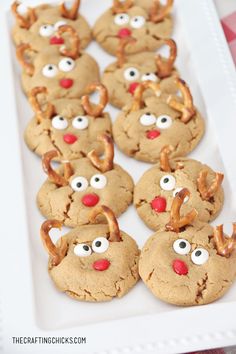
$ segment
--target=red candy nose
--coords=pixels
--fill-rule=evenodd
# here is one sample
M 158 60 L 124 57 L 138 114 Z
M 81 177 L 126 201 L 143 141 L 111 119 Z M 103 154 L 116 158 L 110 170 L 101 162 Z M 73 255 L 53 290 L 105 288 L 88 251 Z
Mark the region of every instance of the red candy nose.
M 83 204 L 88 207 L 92 207 L 96 205 L 99 201 L 99 196 L 96 194 L 87 194 L 83 196 L 82 201 Z
M 161 133 L 157 130 L 150 130 L 152 131 L 148 131 L 146 135 L 147 138 L 151 140 L 153 140 L 160 136 Z
M 135 82 L 134 82 L 130 84 L 129 88 L 128 92 L 129 90 L 129 94 L 130 93 L 133 95 L 136 89 L 139 85 L 139 83 Z
M 185 262 L 181 260 L 177 259 L 175 261 L 174 259 L 172 266 L 174 271 L 179 275 L 187 275 L 188 273 L 188 268 Z
M 123 38 L 131 36 L 132 33 L 130 29 L 128 28 L 123 28 L 121 29 L 120 29 L 118 33 L 118 37 Z
M 72 144 L 77 141 L 78 138 L 74 135 L 72 134 L 65 134 L 63 137 L 64 142 L 66 142 L 68 144 Z
M 100 259 L 102 260 L 98 260 L 93 263 L 93 268 L 98 271 L 103 271 L 108 269 L 110 265 L 110 262 L 109 261 L 105 259 Z
M 73 84 L 73 80 L 71 79 L 61 79 L 60 82 L 60 86 L 66 89 L 69 89 Z
M 151 205 L 152 209 L 159 213 L 167 211 L 166 210 L 166 199 L 163 197 L 156 197 L 152 200 Z
M 50 44 L 53 45 L 57 45 L 64 44 L 64 39 L 60 37 L 58 37 L 54 36 L 50 38 Z

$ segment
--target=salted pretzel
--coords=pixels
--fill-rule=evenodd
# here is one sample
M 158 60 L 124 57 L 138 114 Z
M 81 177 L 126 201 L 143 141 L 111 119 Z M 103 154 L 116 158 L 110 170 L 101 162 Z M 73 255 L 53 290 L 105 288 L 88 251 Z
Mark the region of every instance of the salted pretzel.
M 160 86 L 159 84 L 151 81 L 145 81 L 138 85 L 138 86 L 135 91 L 134 94 L 133 102 L 131 107 L 131 111 L 135 111 L 140 110 L 143 104 L 143 93 L 148 89 L 149 89 L 153 90 L 156 96 L 159 97 L 161 93 Z
M 163 45 L 167 45 L 170 49 L 170 53 L 168 58 L 167 60 L 160 55 L 157 55 L 156 58 L 157 73 L 159 78 L 165 78 L 170 76 L 173 69 L 174 63 L 176 59 L 177 55 L 177 46 L 175 41 L 171 39 L 165 39 L 167 40 L 163 40 Z
M 48 175 L 49 180 L 54 183 L 58 186 L 67 186 L 69 183 L 69 179 L 73 173 L 73 169 L 69 161 L 64 161 L 64 176 L 61 175 L 54 170 L 51 165 L 51 162 L 53 158 L 60 156 L 59 152 L 55 150 L 51 150 L 43 155 L 42 160 L 42 164 L 44 172 Z
M 166 230 L 170 231 L 179 232 L 181 228 L 182 228 L 192 223 L 197 216 L 198 213 L 197 213 L 196 209 L 194 209 L 186 215 L 181 217 L 180 214 L 180 209 L 183 203 L 186 196 L 190 196 L 190 191 L 186 188 L 184 188 L 176 194 L 172 203 L 170 214 L 170 220 L 168 224 L 166 226 Z
M 108 102 L 108 94 L 107 90 L 105 86 L 99 83 L 92 83 L 94 84 L 90 84 L 86 89 L 86 93 L 87 91 L 88 95 L 84 95 L 81 100 L 82 102 L 83 107 L 87 114 L 93 117 L 101 117 L 103 113 L 104 109 Z M 98 91 L 100 95 L 100 100 L 98 104 L 96 105 L 91 105 L 89 95 L 95 92 L 96 91 Z
M 223 225 L 220 225 L 215 228 L 214 227 L 214 231 L 213 235 L 217 250 L 217 253 L 222 256 L 227 257 L 229 257 L 236 248 L 236 223 L 233 223 L 233 232 L 231 237 L 225 237 L 223 230 Z
M 118 224 L 117 220 L 112 210 L 109 208 L 103 205 L 96 207 L 93 211 L 90 216 L 90 221 L 93 223 L 95 223 L 96 219 L 97 216 L 101 214 L 105 216 L 107 220 L 109 228 L 109 241 L 114 242 L 118 242 L 122 241 L 122 240 Z
M 33 51 L 33 50 L 29 44 L 21 44 L 17 47 L 16 51 L 16 55 L 18 60 L 21 65 L 25 70 L 28 75 L 32 76 L 34 73 L 34 65 L 26 60 L 25 55 L 27 50 L 28 51 Z
M 49 119 L 53 116 L 55 109 L 55 107 L 49 102 L 47 102 L 46 107 L 43 111 L 42 107 L 37 98 L 39 94 L 43 94 L 46 95 L 48 94 L 47 88 L 45 87 L 34 87 L 30 92 L 28 96 L 29 100 L 30 103 L 36 115 L 38 122 L 42 122 L 43 119 Z
M 69 49 L 65 47 L 67 46 L 61 46 L 60 51 L 61 54 L 65 56 L 67 56 L 75 60 L 76 59 L 79 57 L 80 53 L 80 41 L 77 33 L 75 29 L 68 25 L 64 25 L 59 27 L 57 32 L 56 35 L 56 36 L 60 37 L 65 33 L 67 33 L 71 43 L 71 48 Z
M 208 171 L 206 170 L 201 170 L 197 179 L 197 183 L 198 189 L 200 193 L 203 200 L 210 200 L 215 194 L 219 189 L 222 183 L 224 176 L 223 174 L 219 173 L 215 173 L 215 177 L 210 186 L 207 186 L 207 179 Z
M 24 17 L 18 13 L 18 6 L 22 4 L 21 3 L 17 1 L 14 1 L 11 7 L 12 12 L 14 15 L 18 24 L 21 28 L 28 29 L 31 27 L 34 22 L 36 22 L 37 19 L 36 14 L 34 9 L 30 7 L 27 8 L 27 12 Z
M 165 17 L 167 17 L 172 9 L 174 0 L 167 0 L 166 5 L 163 5 L 163 7 L 160 3 L 160 0 L 154 0 L 153 5 L 150 10 L 150 15 L 149 17 L 151 22 L 157 23 L 163 21 Z
M 71 8 L 69 9 L 67 9 L 64 2 L 61 3 L 59 8 L 62 16 L 63 17 L 67 18 L 71 20 L 76 20 L 78 16 L 78 10 L 80 6 L 80 0 L 74 0 L 74 2 Z
M 112 169 L 113 169 L 114 149 L 114 145 L 112 140 L 111 137 L 105 134 L 104 134 L 97 136 L 97 140 L 103 143 L 104 145 L 104 158 L 102 159 L 100 158 L 95 150 L 90 151 L 87 156 L 95 167 L 96 167 L 102 172 L 106 172 Z
M 160 153 L 160 167 L 162 171 L 167 172 L 171 172 L 172 170 L 171 166 L 170 165 L 169 158 L 169 154 L 174 150 L 173 146 L 169 145 L 163 147 Z
M 123 67 L 124 63 L 126 62 L 125 53 L 125 47 L 129 44 L 135 43 L 137 41 L 134 38 L 130 37 L 124 37 L 126 38 L 121 38 L 119 44 L 116 54 L 117 58 L 117 65 L 119 68 Z
M 63 237 L 60 240 L 58 245 L 55 245 L 52 241 L 50 236 L 49 233 L 52 228 L 56 228 L 61 229 L 63 223 L 59 221 L 55 220 L 48 220 L 43 223 L 41 227 L 40 232 L 41 239 L 46 250 L 49 255 L 50 255 L 52 264 L 53 266 L 57 266 L 62 260 L 65 256 L 67 252 L 68 248 L 68 245 L 66 241 Z
M 129 8 L 133 6 L 133 0 L 126 0 L 122 1 L 118 0 L 113 0 L 113 5 L 112 9 L 113 13 L 117 14 L 120 13 L 126 12 Z

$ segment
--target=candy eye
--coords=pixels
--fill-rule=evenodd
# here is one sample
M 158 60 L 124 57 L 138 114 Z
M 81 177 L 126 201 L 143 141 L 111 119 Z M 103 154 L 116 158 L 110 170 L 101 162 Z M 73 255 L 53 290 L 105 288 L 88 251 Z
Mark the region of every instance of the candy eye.
M 58 70 L 56 66 L 57 65 L 51 64 L 47 64 L 49 65 L 45 65 L 42 70 L 42 74 L 46 77 L 51 78 L 56 76 L 58 72 Z
M 192 262 L 197 265 L 201 265 L 205 263 L 206 263 L 209 258 L 209 254 L 208 251 L 202 248 L 197 248 L 192 252 L 191 257 Z
M 142 16 L 136 16 L 132 18 L 130 22 L 131 26 L 132 27 L 136 29 L 143 27 L 146 21 L 146 19 Z
M 147 73 L 143 75 L 141 79 L 143 81 L 149 81 L 156 82 L 158 81 L 158 77 L 153 73 Z
M 106 251 L 108 249 L 109 245 L 109 241 L 104 237 L 99 237 L 95 239 L 92 244 L 92 248 L 94 252 L 98 253 L 102 253 Z
M 139 79 L 140 75 L 139 71 L 135 68 L 133 67 L 129 67 L 131 68 L 127 68 L 124 72 L 124 78 L 129 81 L 133 81 Z
M 173 244 L 173 248 L 176 253 L 181 255 L 185 255 L 189 253 L 191 249 L 191 245 L 190 244 L 187 240 L 183 239 L 180 239 L 176 240 Z
M 82 257 L 86 257 L 91 255 L 92 251 L 90 246 L 86 244 L 77 244 L 74 248 L 74 254 L 77 256 Z
M 158 117 L 157 120 L 156 124 L 158 128 L 163 129 L 168 129 L 172 124 L 172 118 L 170 116 L 164 115 L 162 115 Z
M 76 192 L 81 192 L 87 189 L 88 185 L 88 183 L 87 179 L 81 176 L 77 176 L 79 177 L 76 177 L 72 180 L 70 184 L 72 189 Z
M 67 119 L 64 118 L 64 117 L 57 115 L 59 116 L 55 116 L 52 120 L 52 126 L 56 129 L 63 130 L 67 128 L 68 127 L 68 123 Z
M 73 70 L 73 69 L 75 65 L 75 61 L 72 59 L 68 57 L 64 58 L 59 62 L 59 66 L 58 64 L 60 70 L 64 72 L 68 72 L 72 70 Z
M 58 28 L 67 24 L 67 22 L 62 20 L 57 22 L 54 24 L 54 29 L 56 30 L 60 29 Z
M 173 197 L 175 197 L 183 188 L 184 187 L 180 187 L 176 188 L 173 192 Z M 184 199 L 184 203 L 187 203 L 189 199 L 189 196 L 186 196 Z
M 120 13 L 122 14 L 117 14 L 114 18 L 114 23 L 117 25 L 121 26 L 125 24 L 129 23 L 129 19 L 130 19 L 128 14 L 124 13 Z
M 107 179 L 104 175 L 100 174 L 97 174 L 93 176 L 92 177 L 90 181 L 91 186 L 97 189 L 101 189 L 105 187 L 107 183 Z
M 147 126 L 152 125 L 156 123 L 156 118 L 153 114 L 149 113 L 147 113 L 143 114 L 140 118 L 140 122 L 143 126 Z
M 87 117 L 83 116 L 79 116 L 75 118 L 74 118 L 72 122 L 73 127 L 76 129 L 83 130 L 87 128 L 89 124 L 89 121 Z
M 54 26 L 52 25 L 46 24 L 48 25 L 44 24 L 46 25 L 42 25 L 39 29 L 39 34 L 43 37 L 48 37 L 52 35 L 54 31 Z
M 176 182 L 175 178 L 171 175 L 166 175 L 162 177 L 160 181 L 160 186 L 163 190 L 170 191 L 174 189 L 175 187 Z

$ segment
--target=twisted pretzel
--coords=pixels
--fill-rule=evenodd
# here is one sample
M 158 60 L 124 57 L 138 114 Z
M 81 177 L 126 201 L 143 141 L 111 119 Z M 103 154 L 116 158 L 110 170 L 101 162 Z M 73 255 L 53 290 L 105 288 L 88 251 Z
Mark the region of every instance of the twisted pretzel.
M 30 92 L 28 97 L 29 99 L 29 101 L 34 111 L 39 122 L 42 122 L 43 119 L 49 119 L 53 116 L 55 109 L 55 107 L 49 102 L 47 102 L 47 106 L 45 110 L 42 110 L 42 107 L 41 107 L 37 98 L 38 94 L 43 94 L 47 95 L 48 91 L 46 87 L 34 87 Z
M 27 62 L 27 61 L 25 58 L 25 52 L 28 50 L 34 51 L 33 50 L 29 44 L 21 44 L 17 47 L 16 51 L 16 55 L 19 62 L 29 76 L 32 76 L 34 73 L 34 65 L 31 63 Z
M 170 172 L 172 171 L 169 160 L 169 154 L 174 150 L 173 146 L 169 145 L 162 148 L 160 155 L 160 166 L 161 170 L 166 172 Z
M 58 186 L 66 186 L 70 183 L 68 181 L 70 177 L 73 173 L 73 169 L 69 161 L 65 161 L 64 164 L 64 176 L 62 176 L 55 171 L 51 166 L 51 160 L 54 158 L 59 156 L 59 152 L 55 150 L 51 150 L 44 154 L 42 158 L 42 164 L 44 172 L 48 175 L 49 180 Z
M 61 37 L 63 33 L 68 33 L 71 44 L 71 48 L 69 49 L 66 48 L 66 46 L 61 46 L 60 51 L 61 54 L 65 56 L 67 56 L 75 60 L 76 59 L 79 57 L 80 53 L 80 41 L 77 32 L 71 26 L 67 25 L 62 25 L 64 26 L 60 26 L 56 34 L 56 36 Z
M 170 214 L 170 220 L 168 224 L 166 226 L 166 230 L 170 231 L 179 232 L 181 228 L 186 226 L 192 223 L 192 222 L 196 217 L 198 213 L 195 208 L 194 209 L 186 215 L 182 217 L 180 215 L 180 209 L 183 203 L 186 196 L 190 196 L 190 192 L 187 188 L 183 188 L 182 190 L 177 193 L 172 203 Z
M 63 17 L 67 18 L 71 20 L 76 20 L 78 16 L 78 11 L 80 4 L 80 0 L 74 0 L 74 2 L 71 8 L 72 9 L 67 9 L 65 5 L 65 2 L 62 2 L 60 5 L 60 12 L 62 16 Z
M 176 79 L 176 83 L 178 87 L 182 94 L 184 102 L 183 104 L 177 101 L 173 98 L 170 96 L 167 101 L 167 104 L 172 108 L 182 113 L 181 120 L 184 123 L 188 123 L 194 115 L 195 115 L 196 111 L 193 104 L 193 99 L 190 91 L 188 86 L 187 85 L 184 81 L 180 79 Z
M 94 84 L 90 84 L 86 89 L 86 93 L 87 91 L 88 95 L 84 95 L 81 100 L 82 100 L 82 105 L 87 114 L 93 117 L 101 117 L 104 109 L 108 102 L 108 94 L 107 90 L 105 86 L 99 83 L 92 83 Z M 100 95 L 100 99 L 99 104 L 95 105 L 97 106 L 91 104 L 90 101 L 89 94 L 94 93 L 92 92 L 98 91 Z
M 169 58 L 167 60 L 160 55 L 157 55 L 156 58 L 157 73 L 159 78 L 165 78 L 170 76 L 172 72 L 175 60 L 176 60 L 177 54 L 177 46 L 175 41 L 171 39 L 165 39 L 167 40 L 163 40 L 163 45 L 165 45 L 169 46 L 170 50 Z
M 129 44 L 135 43 L 137 41 L 134 38 L 130 37 L 124 37 L 126 38 L 121 38 L 119 44 L 116 54 L 117 58 L 117 64 L 119 68 L 123 67 L 124 63 L 126 62 L 125 53 L 125 47 Z
M 150 15 L 149 17 L 151 22 L 156 23 L 158 23 L 164 20 L 164 19 L 170 12 L 172 8 L 174 0 L 167 0 L 167 1 L 166 5 L 162 6 L 160 4 L 160 0 L 154 0 L 153 6 L 151 7 L 150 11 Z
M 112 9 L 113 13 L 117 14 L 120 13 L 126 12 L 129 8 L 133 6 L 133 0 L 126 0 L 122 1 L 118 0 L 113 0 L 113 5 Z
M 131 111 L 135 111 L 140 110 L 143 104 L 143 93 L 148 89 L 152 89 L 157 97 L 159 97 L 161 93 L 159 84 L 151 81 L 145 81 L 138 85 L 138 86 L 135 90 L 134 94 L 133 101 L 131 108 Z
M 37 19 L 35 12 L 36 11 L 32 8 L 28 7 L 28 12 L 27 10 L 26 16 L 23 16 L 18 13 L 17 9 L 20 4 L 18 1 L 14 1 L 12 5 L 11 6 L 12 13 L 13 13 L 15 17 L 17 22 L 20 27 L 28 30 Z
M 215 177 L 210 186 L 208 188 L 207 183 L 207 179 L 208 171 L 206 170 L 201 170 L 197 179 L 197 186 L 201 196 L 203 200 L 209 200 L 213 197 L 220 187 L 222 183 L 224 176 L 223 174 L 219 173 L 215 173 Z
M 53 266 L 57 266 L 62 261 L 66 254 L 68 249 L 68 245 L 66 241 L 63 237 L 61 237 L 60 242 L 60 244 L 56 246 L 52 241 L 50 235 L 49 237 L 49 233 L 52 228 L 56 228 L 61 229 L 62 225 L 63 225 L 62 222 L 55 220 L 46 220 L 42 225 L 40 230 L 40 234 L 42 242 L 47 252 L 51 258 Z
M 105 134 L 102 134 L 97 137 L 97 140 L 103 143 L 105 152 L 104 153 L 104 159 L 100 159 L 100 158 L 95 150 L 90 151 L 87 156 L 95 167 L 99 169 L 102 172 L 106 172 L 113 169 L 114 149 L 114 145 L 112 140 L 111 137 Z
M 233 232 L 231 237 L 225 237 L 223 230 L 223 225 L 220 225 L 215 228 L 214 227 L 214 231 L 213 235 L 217 250 L 217 253 L 222 256 L 227 257 L 229 257 L 232 253 L 236 247 L 236 223 L 233 223 Z
M 109 237 L 109 241 L 114 242 L 118 242 L 122 241 L 122 240 L 118 224 L 117 220 L 112 210 L 106 206 L 102 205 L 97 207 L 93 210 L 93 211 L 90 216 L 90 221 L 93 223 L 95 223 L 96 217 L 100 214 L 104 215 L 106 217 L 108 224 L 110 233 Z

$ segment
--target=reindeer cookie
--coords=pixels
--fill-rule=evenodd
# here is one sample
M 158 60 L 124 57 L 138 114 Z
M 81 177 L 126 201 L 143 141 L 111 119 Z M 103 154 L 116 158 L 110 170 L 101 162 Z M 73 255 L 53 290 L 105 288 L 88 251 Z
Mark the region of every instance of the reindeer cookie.
M 86 87 L 90 84 L 99 81 L 99 69 L 97 63 L 89 54 L 80 52 L 79 45 L 79 38 L 75 31 L 72 27 L 65 25 L 58 28 L 58 35 L 62 35 L 65 33 L 70 34 L 70 40 L 71 42 L 70 49 L 64 46 L 59 47 L 55 46 L 47 47 L 38 54 L 34 54 L 29 44 L 21 44 L 17 49 L 17 57 L 23 68 L 22 81 L 23 90 L 28 94 L 33 88 L 38 86 L 43 87 L 47 87 L 48 95 L 49 100 L 60 98 L 80 98 L 85 92 Z
M 58 152 L 54 150 L 45 154 L 43 158 L 43 166 L 45 171 L 48 175 L 48 179 L 42 186 L 38 194 L 37 199 L 38 206 L 43 215 L 48 219 L 56 219 L 71 227 L 88 224 L 91 211 L 94 207 L 103 204 L 113 209 L 116 216 L 118 216 L 125 211 L 132 202 L 133 196 L 133 181 L 129 174 L 118 165 L 113 164 L 114 151 L 111 138 L 105 135 L 103 135 L 97 138 L 105 145 L 105 156 L 102 161 L 94 149 L 89 153 L 87 158 L 76 160 L 70 162 L 64 161 L 56 171 L 52 169 L 50 162 L 52 159 L 59 156 Z
M 17 46 L 23 43 L 31 44 L 30 45 L 32 49 L 38 52 L 50 45 L 62 46 L 65 42 L 65 40 L 62 36 L 58 36 L 57 32 L 60 26 L 65 25 L 71 26 L 79 35 L 81 48 L 85 48 L 91 40 L 91 31 L 87 22 L 84 17 L 79 14 L 78 11 L 80 4 L 80 0 L 74 0 L 72 7 L 68 9 L 63 1 L 59 6 L 53 6 L 45 4 L 32 8 L 26 8 L 24 13 L 21 12 L 23 5 L 16 0 L 12 5 L 12 11 L 16 19 L 16 24 L 12 33 L 14 41 Z
M 170 49 L 169 59 L 165 59 L 160 55 L 156 55 L 150 52 L 146 52 L 140 53 L 126 57 L 124 49 L 130 42 L 135 43 L 131 38 L 124 38 L 120 40 L 120 44 L 117 53 L 117 61 L 109 65 L 105 70 L 102 79 L 102 81 L 108 90 L 110 103 L 118 108 L 122 108 L 131 103 L 135 90 L 140 83 L 147 80 L 155 82 L 160 82 L 161 89 L 165 92 L 174 94 L 176 90 L 176 85 L 173 83 L 177 73 L 173 66 L 177 55 L 177 50 L 176 43 L 170 39 L 162 40 L 162 44 L 168 46 Z M 148 93 L 153 93 L 149 89 Z
M 137 87 L 135 91 L 133 101 L 131 106 L 126 106 L 115 121 L 113 127 L 113 136 L 116 143 L 120 149 L 127 155 L 133 157 L 138 160 L 154 163 L 158 162 L 162 148 L 167 145 L 172 145 L 174 149 L 171 157 L 184 156 L 192 151 L 197 145 L 201 139 L 204 133 L 204 122 L 199 112 L 195 109 L 190 91 L 186 84 L 182 80 L 178 79 L 176 81 L 177 86 L 182 96 L 181 100 L 177 95 L 169 96 L 165 94 L 161 95 L 160 84 L 149 81 L 144 82 Z M 148 97 L 143 99 L 143 92 L 148 89 L 153 89 L 155 96 Z
M 141 6 L 137 6 L 132 0 L 118 1 L 120 0 L 113 0 L 113 7 L 106 11 L 96 22 L 93 30 L 93 34 L 97 42 L 101 45 L 104 50 L 113 55 L 116 54 L 120 38 L 124 38 L 131 37 L 135 39 L 135 43 L 126 46 L 126 53 L 129 54 L 139 53 L 145 51 L 155 51 L 161 44 L 161 39 L 165 38 L 169 38 L 172 32 L 172 20 L 169 14 L 172 8 L 173 0 L 167 0 L 166 5 L 162 6 L 159 0 L 154 0 L 150 10 L 145 9 Z
M 172 204 L 170 221 L 166 226 L 166 231 L 157 232 L 148 239 L 141 252 L 139 266 L 139 273 L 145 284 L 157 298 L 164 301 L 175 305 L 184 306 L 200 305 L 210 303 L 222 297 L 230 287 L 235 279 L 236 271 L 236 226 L 234 223 L 234 231 L 231 239 L 224 235 L 222 225 L 215 228 L 206 223 L 198 222 L 193 222 L 197 212 L 194 209 L 184 216 L 180 216 L 180 208 L 183 203 L 185 198 L 190 196 L 187 189 L 183 189 L 176 196 Z
M 40 105 L 37 98 L 42 94 L 46 95 L 47 91 L 46 87 L 37 87 L 32 90 L 29 99 L 35 112 L 35 116 L 28 125 L 25 132 L 25 141 L 29 148 L 37 154 L 42 155 L 51 150 L 55 149 L 59 152 L 62 159 L 71 160 L 84 157 L 94 148 L 99 155 L 103 150 L 102 144 L 96 139 L 98 135 L 105 133 L 111 135 L 111 122 L 109 114 L 103 112 L 108 100 L 107 90 L 102 84 L 91 84 L 86 91 L 92 93 L 97 90 L 100 94 L 100 102 L 97 106 L 91 105 L 87 95 L 82 97 L 82 101 L 78 99 L 59 99 L 49 102 L 44 105 Z
M 49 257 L 48 271 L 53 281 L 58 289 L 76 300 L 96 302 L 108 301 L 115 297 L 122 297 L 135 285 L 139 278 L 138 269 L 139 250 L 135 240 L 124 232 L 120 230 L 115 216 L 111 210 L 105 206 L 99 206 L 93 210 L 90 220 L 92 224 L 100 213 L 107 218 L 108 225 L 101 224 L 81 226 L 74 229 L 65 235 L 54 245 L 49 235 L 49 231 L 53 228 L 61 228 L 62 222 L 55 220 L 49 220 L 43 223 L 41 230 L 41 238 Z
M 161 152 L 160 157 L 160 162 L 145 172 L 135 187 L 134 196 L 134 204 L 140 217 L 144 221 L 147 226 L 156 231 L 160 230 L 168 221 L 169 219 L 173 199 L 178 192 L 185 187 L 190 191 L 190 198 L 186 196 L 182 209 L 185 214 L 194 207 L 198 213 L 198 219 L 205 222 L 212 221 L 219 213 L 223 205 L 224 195 L 221 185 L 224 175 L 220 173 L 216 173 L 209 167 L 196 160 L 184 158 L 179 158 L 169 159 L 169 154 L 173 151 L 172 147 L 164 147 Z

